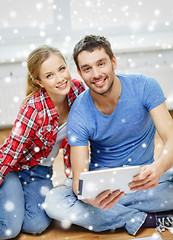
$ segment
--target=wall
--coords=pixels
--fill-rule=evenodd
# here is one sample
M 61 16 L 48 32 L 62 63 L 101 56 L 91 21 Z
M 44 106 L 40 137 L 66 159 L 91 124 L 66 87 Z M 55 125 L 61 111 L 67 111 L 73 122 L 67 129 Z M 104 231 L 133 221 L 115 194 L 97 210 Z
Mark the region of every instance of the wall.
M 166 103 L 169 110 L 173 110 L 173 47 L 172 43 L 173 35 L 173 7 L 172 0 L 159 1 L 155 0 L 150 1 L 125 0 L 118 1 L 110 0 L 78 0 L 78 4 L 73 0 L 44 0 L 40 1 L 30 0 L 31 1 L 23 0 L 1 0 L 0 15 L 1 13 L 0 26 L 0 128 L 12 125 L 21 103 L 25 95 L 26 67 L 26 60 L 29 53 L 36 47 L 40 45 L 46 44 L 54 46 L 60 49 L 67 59 L 68 64 L 71 74 L 74 78 L 79 78 L 71 56 L 76 42 L 82 37 L 87 34 L 97 34 L 106 36 L 111 43 L 118 61 L 118 65 L 117 72 L 141 72 L 152 76 L 156 78 L 162 87 L 167 99 Z

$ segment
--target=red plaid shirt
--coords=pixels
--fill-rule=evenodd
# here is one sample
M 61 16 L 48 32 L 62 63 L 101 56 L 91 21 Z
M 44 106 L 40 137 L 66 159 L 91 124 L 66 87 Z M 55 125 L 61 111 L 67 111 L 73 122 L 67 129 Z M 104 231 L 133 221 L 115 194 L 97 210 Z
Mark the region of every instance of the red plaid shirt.
M 43 159 L 47 157 L 51 151 L 54 144 L 56 140 L 58 129 L 59 117 L 50 98 L 45 89 L 42 89 L 34 95 L 29 98 L 22 106 L 18 114 L 12 130 L 9 136 L 1 147 L 0 150 L 0 184 L 2 183 L 5 177 L 9 171 L 19 171 L 24 169 L 28 169 L 38 164 Z M 82 82 L 77 80 L 72 80 L 70 92 L 67 94 L 69 108 L 80 93 L 85 90 Z M 63 140 L 62 144 L 64 156 L 64 161 L 66 168 L 66 175 L 70 174 L 70 149 L 66 139 Z

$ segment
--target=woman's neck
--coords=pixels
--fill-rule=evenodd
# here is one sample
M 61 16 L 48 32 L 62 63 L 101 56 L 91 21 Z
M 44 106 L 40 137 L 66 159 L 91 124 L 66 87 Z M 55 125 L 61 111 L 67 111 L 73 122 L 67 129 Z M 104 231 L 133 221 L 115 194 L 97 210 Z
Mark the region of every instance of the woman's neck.
M 67 120 L 69 109 L 67 97 L 63 98 L 60 100 L 59 98 L 55 103 L 55 101 L 53 102 L 55 109 L 59 116 L 59 124 L 58 124 L 59 126 L 65 123 L 66 121 L 67 123 Z

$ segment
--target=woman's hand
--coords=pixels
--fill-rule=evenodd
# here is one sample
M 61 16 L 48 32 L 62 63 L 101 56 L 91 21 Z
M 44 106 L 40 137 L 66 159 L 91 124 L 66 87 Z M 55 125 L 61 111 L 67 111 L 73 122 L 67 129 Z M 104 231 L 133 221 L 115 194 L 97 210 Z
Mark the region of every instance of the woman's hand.
M 105 191 L 100 194 L 95 198 L 90 199 L 86 199 L 82 200 L 82 201 L 91 205 L 95 207 L 99 208 L 103 210 L 107 210 L 112 208 L 119 200 L 124 194 L 124 192 L 120 192 L 120 190 L 117 190 L 111 193 L 110 190 L 107 190 Z
M 129 185 L 131 191 L 135 191 L 146 190 L 157 187 L 159 182 L 159 179 L 160 175 L 155 163 L 153 163 L 153 164 L 142 167 L 140 173 L 138 175 L 134 176 L 133 181 Z

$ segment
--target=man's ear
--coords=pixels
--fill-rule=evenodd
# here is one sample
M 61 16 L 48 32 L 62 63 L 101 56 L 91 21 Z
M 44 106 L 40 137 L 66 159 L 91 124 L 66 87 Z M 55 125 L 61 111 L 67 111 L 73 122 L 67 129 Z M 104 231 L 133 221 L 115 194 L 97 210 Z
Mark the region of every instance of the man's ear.
M 34 79 L 35 83 L 39 85 L 39 86 L 43 88 L 44 87 L 40 80 L 36 79 Z
M 112 61 L 113 69 L 114 71 L 117 67 L 117 61 L 115 56 L 113 56 Z
M 82 75 L 80 70 L 79 69 L 78 67 L 77 69 L 78 73 L 82 79 Z

